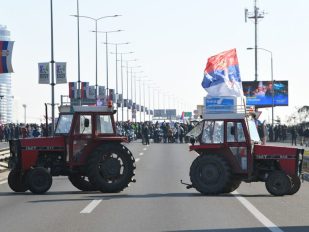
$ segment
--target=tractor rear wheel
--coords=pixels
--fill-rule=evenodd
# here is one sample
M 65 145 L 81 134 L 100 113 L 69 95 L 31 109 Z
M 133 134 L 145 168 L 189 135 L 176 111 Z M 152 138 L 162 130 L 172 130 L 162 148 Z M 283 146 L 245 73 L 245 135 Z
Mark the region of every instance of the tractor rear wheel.
M 301 186 L 301 181 L 299 176 L 295 175 L 294 175 L 290 177 L 291 179 L 292 185 L 291 189 L 288 194 L 288 195 L 292 195 L 298 192 Z
M 73 186 L 82 191 L 94 191 L 98 190 L 94 185 L 90 183 L 88 178 L 79 174 L 73 173 L 68 176 L 68 178 L 72 184 Z
M 229 166 L 223 158 L 219 156 L 211 155 L 204 155 L 196 158 L 193 162 L 190 168 L 190 177 L 193 187 L 198 191 L 203 194 L 207 195 L 224 193 L 226 186 L 230 183 L 231 175 L 231 171 Z
M 86 166 L 86 172 L 90 182 L 95 186 L 102 192 L 107 193 L 115 193 L 121 191 L 128 186 L 134 176 L 135 162 L 134 158 L 131 152 L 124 146 L 120 144 L 110 145 L 105 144 L 97 148 L 96 149 L 93 154 L 89 156 Z
M 30 191 L 35 194 L 42 194 L 48 191 L 50 188 L 52 184 L 52 178 L 50 174 L 45 168 L 41 167 L 36 167 L 29 171 L 27 178 L 29 186 Z
M 15 192 L 24 192 L 28 190 L 29 189 L 27 183 L 26 179 L 26 175 L 21 173 L 21 171 L 14 169 L 12 169 L 9 174 L 8 177 L 8 184 L 11 189 Z
M 282 196 L 287 194 L 291 191 L 291 187 L 292 187 L 290 178 L 282 171 L 273 171 L 275 172 L 271 172 L 268 177 L 265 184 L 267 191 L 271 194 L 275 196 Z

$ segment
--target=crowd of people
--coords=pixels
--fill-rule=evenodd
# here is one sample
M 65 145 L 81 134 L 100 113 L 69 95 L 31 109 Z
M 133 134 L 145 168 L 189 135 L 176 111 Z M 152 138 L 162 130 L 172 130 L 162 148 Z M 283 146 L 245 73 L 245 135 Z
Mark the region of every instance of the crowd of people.
M 33 137 L 37 137 L 45 135 L 47 135 L 47 132 L 45 124 L 37 125 L 39 124 L 17 124 L 11 123 L 3 125 L 5 124 L 0 125 L 0 141 L 3 142 L 8 142 L 9 140 L 22 138 Z
M 146 122 L 117 122 L 118 134 L 119 134 L 128 136 L 129 140 L 142 139 L 143 144 L 149 144 L 150 138 L 155 143 L 181 143 L 188 142 L 185 137 L 186 133 L 190 131 L 194 126 L 190 123 L 174 122 L 170 121 L 166 122 L 167 121 L 160 122 L 156 121 L 155 123 L 148 121 Z
M 183 122 L 171 122 L 173 121 L 153 122 L 149 121 L 145 122 L 134 122 L 129 121 L 125 122 L 116 122 L 117 134 L 127 136 L 129 141 L 132 141 L 136 139 L 141 139 L 143 144 L 149 144 L 150 140 L 156 143 L 180 143 L 189 142 L 185 135 L 193 128 L 193 124 L 190 122 L 185 123 Z M 258 125 L 258 132 L 261 139 L 262 143 L 266 144 L 266 141 L 273 142 L 291 142 L 291 145 L 298 145 L 309 147 L 309 127 L 305 125 L 298 125 L 290 126 L 277 124 L 273 127 L 269 124 L 262 123 Z M 31 137 L 47 136 L 51 128 L 46 129 L 46 124 L 19 124 L 9 123 L 11 124 L 0 125 L 0 142 L 7 142 L 12 139 Z
M 262 141 L 277 142 L 291 142 L 291 145 L 295 145 L 295 147 L 298 143 L 299 145 L 308 147 L 309 145 L 309 127 L 308 127 L 304 125 L 296 125 L 290 126 L 278 124 L 273 127 L 269 124 L 265 124 L 263 123 L 259 125 L 258 126 L 258 132 L 260 137 Z

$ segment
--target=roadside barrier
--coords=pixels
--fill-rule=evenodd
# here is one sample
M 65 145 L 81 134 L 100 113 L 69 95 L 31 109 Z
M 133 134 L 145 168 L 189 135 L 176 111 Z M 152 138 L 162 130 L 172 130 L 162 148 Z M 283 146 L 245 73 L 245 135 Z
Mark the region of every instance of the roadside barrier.
M 308 172 L 309 172 L 309 157 L 305 156 L 304 155 L 303 164 L 303 171 Z
M 5 149 L 0 149 L 0 172 L 5 171 L 7 168 L 8 170 L 8 164 L 7 162 L 10 156 L 10 152 L 9 148 L 3 148 Z

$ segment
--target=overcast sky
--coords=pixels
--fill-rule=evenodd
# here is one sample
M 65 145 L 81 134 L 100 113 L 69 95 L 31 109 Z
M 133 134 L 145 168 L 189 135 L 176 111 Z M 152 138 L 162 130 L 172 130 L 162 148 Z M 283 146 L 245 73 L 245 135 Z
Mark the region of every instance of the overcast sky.
M 249 51 L 245 48 L 254 46 L 254 22 L 244 20 L 244 9 L 253 10 L 253 0 L 158 0 L 154 1 L 144 0 L 80 0 L 80 14 L 96 18 L 120 13 L 121 17 L 104 19 L 98 23 L 98 31 L 123 29 L 123 32 L 109 34 L 109 42 L 130 42 L 131 44 L 120 47 L 119 52 L 133 51 L 134 55 L 126 55 L 124 59 L 139 59 L 133 65 L 141 65 L 142 75 L 152 80 L 152 86 L 158 86 L 161 92 L 165 92 L 166 105 L 171 107 L 175 103 L 186 110 L 193 110 L 198 104 L 202 104 L 206 91 L 200 86 L 207 58 L 222 51 L 237 48 L 241 76 L 242 80 L 254 80 L 254 50 Z M 0 10 L 0 24 L 6 25 L 11 32 L 11 39 L 16 41 L 13 53 L 13 94 L 19 105 L 26 104 L 29 121 L 43 119 L 44 103 L 51 101 L 50 85 L 38 85 L 38 73 L 37 62 L 50 62 L 50 0 L 11 0 L 2 2 Z M 264 19 L 259 22 L 258 46 L 273 51 L 274 63 L 274 80 L 289 80 L 289 107 L 276 107 L 275 114 L 283 119 L 297 107 L 308 104 L 309 95 L 307 73 L 309 46 L 309 13 L 309 0 L 274 0 L 270 1 L 259 0 L 258 5 L 266 13 Z M 59 62 L 67 62 L 68 81 L 77 81 L 77 39 L 76 18 L 69 16 L 76 13 L 76 0 L 54 0 L 54 26 L 55 60 Z M 95 47 L 94 22 L 87 19 L 80 19 L 81 48 L 81 79 L 95 85 Z M 103 43 L 105 39 L 103 34 L 98 34 L 98 78 L 100 86 L 106 84 L 105 49 Z M 259 73 L 258 80 L 270 80 L 270 57 L 268 53 L 259 51 Z M 110 88 L 115 88 L 115 55 L 109 54 Z M 56 101 L 60 102 L 60 95 L 68 95 L 68 85 L 56 85 Z M 266 110 L 262 115 L 267 121 L 271 111 Z M 165 103 L 160 98 L 160 104 Z

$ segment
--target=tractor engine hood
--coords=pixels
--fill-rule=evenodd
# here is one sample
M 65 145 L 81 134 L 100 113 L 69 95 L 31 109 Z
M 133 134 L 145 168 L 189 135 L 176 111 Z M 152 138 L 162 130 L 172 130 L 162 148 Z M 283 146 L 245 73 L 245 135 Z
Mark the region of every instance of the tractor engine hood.
M 58 136 L 56 137 L 46 137 L 30 138 L 20 139 L 21 145 L 21 149 L 24 150 L 34 150 L 57 151 L 61 151 L 65 150 L 65 140 L 64 136 Z
M 294 158 L 296 157 L 298 153 L 298 149 L 297 148 L 285 147 L 272 146 L 264 145 L 255 145 L 254 148 L 254 154 L 256 158 L 266 156 L 264 157 L 269 157 L 276 158 L 274 157 L 281 158 Z

